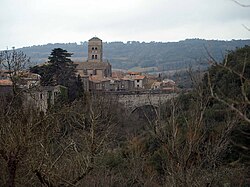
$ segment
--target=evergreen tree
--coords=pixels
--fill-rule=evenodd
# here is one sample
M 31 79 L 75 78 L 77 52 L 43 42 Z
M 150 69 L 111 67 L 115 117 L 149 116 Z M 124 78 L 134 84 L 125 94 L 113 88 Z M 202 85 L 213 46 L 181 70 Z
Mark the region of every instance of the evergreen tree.
M 75 73 L 75 67 L 76 67 L 73 63 L 70 58 L 72 54 L 67 52 L 67 51 L 60 48 L 57 48 L 53 49 L 48 59 L 49 59 L 48 63 L 49 65 L 49 75 L 53 81 L 51 83 L 55 85 L 62 85 L 68 87 L 71 83 L 71 82 L 76 80 Z
M 83 91 L 83 87 L 82 84 L 81 79 L 77 78 L 76 75 L 76 69 L 75 71 L 76 66 L 70 58 L 72 54 L 63 49 L 59 48 L 54 48 L 56 49 L 53 49 L 49 57 L 47 58 L 49 59 L 48 63 L 42 66 L 35 66 L 30 69 L 32 73 L 33 72 L 41 75 L 41 84 L 45 86 L 51 86 L 60 85 L 64 86 L 68 88 L 68 92 L 69 100 L 72 101 L 81 96 Z

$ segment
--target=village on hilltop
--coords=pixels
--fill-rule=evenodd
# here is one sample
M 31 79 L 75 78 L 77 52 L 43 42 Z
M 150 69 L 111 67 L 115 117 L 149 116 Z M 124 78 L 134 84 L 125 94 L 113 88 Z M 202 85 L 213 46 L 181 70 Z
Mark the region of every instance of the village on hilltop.
M 89 40 L 88 45 L 88 59 L 85 61 L 76 63 L 77 74 L 82 78 L 84 85 L 84 91 L 118 91 L 151 90 L 175 91 L 176 87 L 175 82 L 169 79 L 165 80 L 157 80 L 157 77 L 150 75 L 144 75 L 138 72 L 132 72 L 112 71 L 111 65 L 108 61 L 103 59 L 103 49 L 102 40 L 96 37 L 94 37 Z
M 86 92 L 104 92 L 117 93 L 119 94 L 131 92 L 141 93 L 147 91 L 157 93 L 166 93 L 173 92 L 177 91 L 176 83 L 172 80 L 168 79 L 163 80 L 157 76 L 142 73 L 138 72 L 132 72 L 112 71 L 112 67 L 108 60 L 103 60 L 103 47 L 102 40 L 96 37 L 92 37 L 88 42 L 88 57 L 86 61 L 82 62 L 74 62 L 76 66 L 76 76 L 80 77 L 83 84 L 84 90 Z M 56 96 L 60 93 L 62 89 L 68 89 L 60 85 L 50 86 L 41 86 L 40 82 L 41 76 L 37 74 L 29 72 L 28 70 L 16 72 L 19 78 L 17 85 L 19 88 L 24 90 L 25 100 L 26 104 L 32 103 L 36 105 L 40 110 L 45 111 L 49 108 L 49 106 L 54 104 Z M 12 72 L 8 70 L 0 70 L 0 94 L 12 94 L 13 90 L 13 81 L 11 80 Z

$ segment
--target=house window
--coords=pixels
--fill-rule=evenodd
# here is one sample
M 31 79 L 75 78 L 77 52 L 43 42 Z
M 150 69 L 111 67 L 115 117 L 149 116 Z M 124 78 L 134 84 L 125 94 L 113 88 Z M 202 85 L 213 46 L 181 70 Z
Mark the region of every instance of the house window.
M 95 47 L 95 50 L 97 50 L 97 47 Z
M 94 51 L 94 47 L 92 47 L 92 51 Z
M 94 59 L 94 55 L 92 55 L 92 59 Z
M 141 82 L 139 81 L 141 80 L 137 80 L 137 83 Z
M 97 59 L 97 55 L 95 55 L 95 59 Z

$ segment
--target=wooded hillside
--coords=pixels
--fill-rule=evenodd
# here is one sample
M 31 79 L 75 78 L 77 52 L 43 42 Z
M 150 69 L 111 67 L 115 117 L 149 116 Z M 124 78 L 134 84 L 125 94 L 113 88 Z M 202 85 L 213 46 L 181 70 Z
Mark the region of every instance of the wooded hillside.
M 200 68 L 207 67 L 207 61 L 209 54 L 218 61 L 222 61 L 228 50 L 233 50 L 237 47 L 242 47 L 246 45 L 250 45 L 250 40 L 242 40 L 222 41 L 214 40 L 192 39 L 187 39 L 187 40 L 176 42 L 169 42 L 165 43 L 161 42 L 149 42 L 151 43 L 133 41 L 125 43 L 121 42 L 109 42 L 111 43 L 104 42 L 104 58 L 109 60 L 111 63 L 113 68 L 128 69 L 135 67 L 140 67 L 144 68 L 149 67 L 153 67 L 160 71 L 182 69 L 191 66 L 195 67 L 199 66 Z M 31 57 L 32 64 L 42 63 L 46 61 L 52 49 L 57 48 L 62 48 L 72 53 L 72 61 L 83 61 L 87 56 L 87 42 L 81 42 L 81 44 L 74 43 L 52 44 L 43 45 L 20 48 L 24 53 Z

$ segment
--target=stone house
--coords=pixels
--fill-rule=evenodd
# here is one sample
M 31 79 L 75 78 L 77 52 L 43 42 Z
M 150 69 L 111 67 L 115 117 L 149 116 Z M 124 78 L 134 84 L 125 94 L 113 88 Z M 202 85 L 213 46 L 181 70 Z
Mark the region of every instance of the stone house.
M 18 73 L 18 75 L 19 79 L 17 83 L 19 88 L 25 89 L 26 87 L 26 89 L 38 86 L 40 85 L 40 82 L 41 76 L 37 74 L 26 71 L 22 71 Z
M 147 77 L 138 72 L 128 72 L 125 76 L 125 78 L 128 78 L 134 81 L 134 88 L 137 89 L 144 89 L 146 84 L 147 84 Z
M 26 106 L 33 106 L 37 107 L 40 111 L 45 112 L 52 106 L 55 104 L 58 97 L 63 91 L 61 90 L 67 90 L 67 88 L 63 86 L 59 85 L 55 86 L 45 86 L 33 87 L 29 89 L 24 90 L 23 94 L 24 100 L 23 104 Z
M 20 92 L 20 96 L 22 97 L 23 105 L 28 107 L 29 106 L 34 106 L 40 110 L 41 111 L 46 112 L 50 106 L 54 105 L 56 101 L 57 96 L 61 93 L 62 93 L 62 90 L 68 90 L 64 87 L 59 85 L 57 86 L 40 86 L 40 75 L 28 72 L 29 71 L 21 71 L 17 73 L 17 80 L 16 85 Z M 9 77 L 10 76 L 1 76 L 0 83 L 0 95 L 3 96 L 13 95 L 13 83 Z
M 141 89 L 145 88 L 145 85 L 147 82 L 146 76 L 140 75 L 138 75 L 133 78 L 134 80 L 135 88 L 137 89 Z
M 162 81 L 156 81 L 152 84 L 151 89 L 154 90 L 160 90 L 166 92 L 171 92 L 176 91 L 177 87 L 176 88 L 176 84 L 173 80 L 169 79 L 165 79 Z
M 120 90 L 126 91 L 133 90 L 135 87 L 135 83 L 133 79 L 128 78 L 124 77 L 125 78 L 121 78 L 121 85 Z
M 176 84 L 173 80 L 169 79 L 164 79 L 162 82 L 162 90 L 167 92 L 171 91 L 171 92 L 176 90 Z
M 162 87 L 162 82 L 156 81 L 152 84 L 151 89 L 154 90 L 160 90 Z

